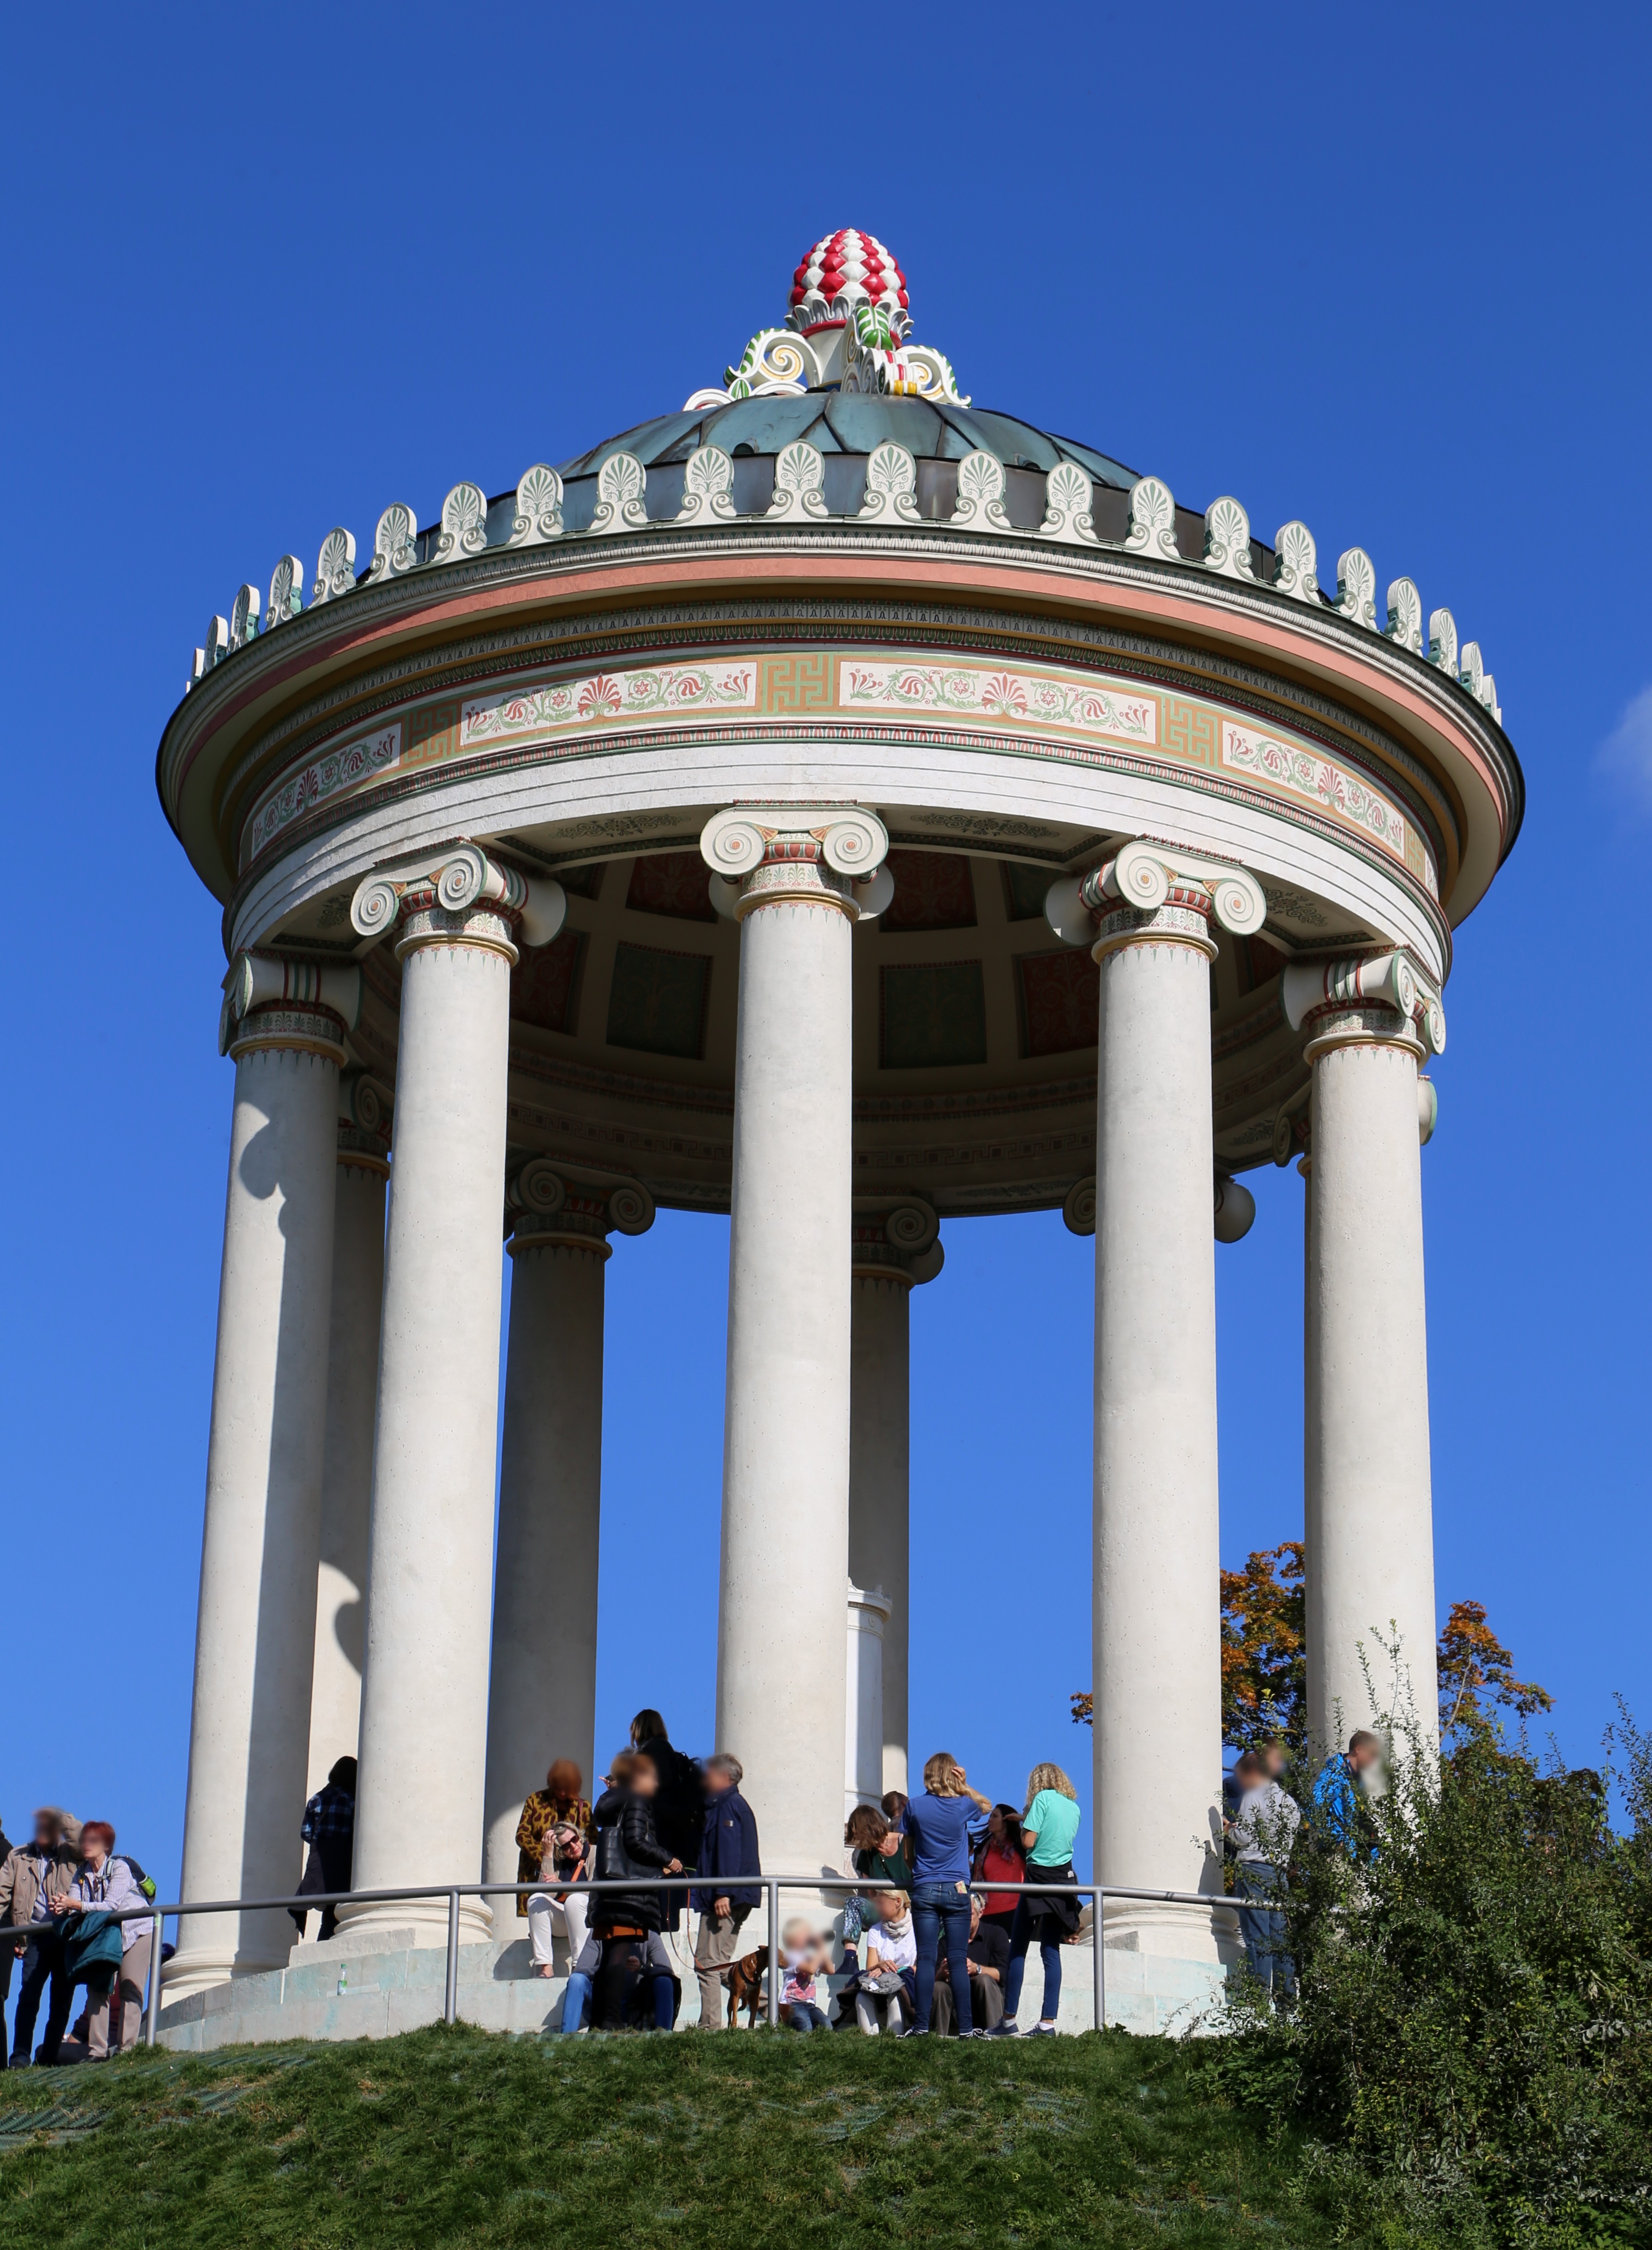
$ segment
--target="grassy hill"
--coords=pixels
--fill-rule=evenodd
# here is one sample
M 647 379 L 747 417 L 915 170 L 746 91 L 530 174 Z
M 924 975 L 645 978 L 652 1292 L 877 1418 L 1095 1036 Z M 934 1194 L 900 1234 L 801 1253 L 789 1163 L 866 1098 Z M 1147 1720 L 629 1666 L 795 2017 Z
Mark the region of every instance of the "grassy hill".
M 51 2240 L 54 2250 L 354 2250 L 591 2242 L 639 2250 L 982 2242 L 1061 2246 L 1374 2246 L 1379 2239 L 1303 2192 L 1298 2147 L 1223 2101 L 1206 2050 L 1124 2035 L 986 2044 L 751 2033 L 569 2041 L 503 2038 L 459 2026 L 377 2043 L 228 2050 L 203 2059 L 140 2054 L 104 2066 L 10 2074 L 0 2087 L 0 2223 L 8 2241 Z

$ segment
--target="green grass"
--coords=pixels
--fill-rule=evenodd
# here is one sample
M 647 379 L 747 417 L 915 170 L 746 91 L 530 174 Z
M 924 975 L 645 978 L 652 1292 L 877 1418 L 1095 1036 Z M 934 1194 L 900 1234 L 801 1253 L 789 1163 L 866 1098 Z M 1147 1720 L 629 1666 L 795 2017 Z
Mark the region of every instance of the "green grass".
M 225 2050 L 204 2058 L 139 2055 L 103 2066 L 10 2074 L 0 2082 L 0 2228 L 9 2242 L 50 2241 L 53 2250 L 342 2249 L 590 2242 L 634 2250 L 911 2244 L 1178 2245 L 1294 2250 L 1374 2240 L 1301 2195 L 1296 2145 L 1223 2102 L 1199 2049 L 1115 2033 L 1034 2042 L 912 2042 L 766 2033 L 583 2039 L 512 2039 L 458 2026 L 374 2043 Z

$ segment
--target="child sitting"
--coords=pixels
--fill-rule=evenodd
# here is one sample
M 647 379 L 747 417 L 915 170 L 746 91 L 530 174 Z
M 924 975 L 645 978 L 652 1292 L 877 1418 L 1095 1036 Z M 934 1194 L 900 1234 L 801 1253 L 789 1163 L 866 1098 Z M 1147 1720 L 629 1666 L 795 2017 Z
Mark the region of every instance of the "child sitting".
M 876 1895 L 877 1921 L 866 1934 L 866 1964 L 859 1977 L 854 2005 L 861 2030 L 874 2036 L 881 2027 L 898 2031 L 903 2027 L 908 2001 L 911 1998 L 916 1957 L 916 1937 L 905 1892 L 888 1889 Z
M 817 1979 L 831 1969 L 829 1943 L 805 1921 L 796 1918 L 787 1923 L 782 1934 L 782 1958 L 785 1977 L 781 1999 L 791 2028 L 805 2033 L 830 2027 L 822 2002 L 827 1994 Z

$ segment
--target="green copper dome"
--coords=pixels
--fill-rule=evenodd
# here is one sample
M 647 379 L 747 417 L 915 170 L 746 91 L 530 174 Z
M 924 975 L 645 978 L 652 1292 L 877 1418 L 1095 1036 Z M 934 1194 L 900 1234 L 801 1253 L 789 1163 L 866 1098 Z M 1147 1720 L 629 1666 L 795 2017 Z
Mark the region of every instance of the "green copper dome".
M 593 477 L 611 454 L 629 452 L 647 469 L 682 464 L 698 446 L 715 445 L 732 457 L 771 456 L 791 443 L 805 438 L 826 456 L 867 456 L 883 441 L 899 442 L 917 459 L 961 460 L 978 449 L 994 454 L 1007 468 L 1047 472 L 1066 460 L 1082 465 L 1096 482 L 1126 491 L 1136 480 L 1135 473 L 1104 454 L 1005 414 L 911 397 L 840 392 L 833 387 L 792 396 L 754 397 L 653 418 L 559 466 L 565 480 Z

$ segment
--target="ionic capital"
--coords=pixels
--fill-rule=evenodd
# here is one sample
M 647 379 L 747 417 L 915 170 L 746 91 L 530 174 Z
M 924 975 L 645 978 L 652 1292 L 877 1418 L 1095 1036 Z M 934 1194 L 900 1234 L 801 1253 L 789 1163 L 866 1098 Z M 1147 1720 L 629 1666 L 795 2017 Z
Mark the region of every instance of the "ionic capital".
M 887 831 L 876 814 L 857 805 L 753 806 L 734 807 L 713 816 L 702 831 L 700 850 L 712 873 L 711 897 L 717 910 L 738 922 L 760 908 L 785 903 L 829 906 L 842 912 L 852 921 L 876 917 L 893 897 L 893 879 L 882 865 L 889 845 Z
M 245 1053 L 283 1049 L 319 1054 L 342 1068 L 346 1059 L 345 1034 L 355 1028 L 359 1014 L 362 984 L 360 969 L 352 963 L 323 963 L 244 950 L 234 955 L 224 979 L 219 1031 L 219 1053 L 238 1059 Z
M 336 1158 L 339 1166 L 360 1169 L 386 1179 L 390 1175 L 391 1093 L 363 1070 L 348 1070 L 341 1075 Z
M 1212 917 L 1234 935 L 1249 935 L 1261 928 L 1268 912 L 1265 894 L 1255 878 L 1241 868 L 1188 855 L 1147 839 L 1126 843 L 1115 856 L 1089 873 L 1054 883 L 1047 896 L 1045 912 L 1051 928 L 1067 943 L 1089 947 L 1096 961 L 1123 946 L 1141 942 L 1173 942 L 1189 945 L 1213 957 L 1215 951 L 1207 927 Z
M 543 946 L 558 934 L 566 913 L 566 896 L 562 886 L 552 879 L 529 879 L 465 839 L 434 852 L 374 870 L 358 885 L 351 904 L 351 924 L 360 935 L 373 942 L 400 927 L 395 947 L 398 959 L 425 945 L 469 945 L 502 954 L 513 965 L 518 957 L 516 937 L 529 947 Z
M 939 1219 L 932 1206 L 919 1197 L 905 1197 L 895 1202 L 856 1197 L 852 1226 L 852 1272 L 854 1278 L 882 1281 L 908 1289 L 935 1279 L 942 1269 L 945 1255 L 939 1237 Z
M 1440 993 L 1401 950 L 1378 955 L 1288 965 L 1282 977 L 1282 1001 L 1289 1027 L 1310 1032 L 1303 1053 L 1310 1062 L 1337 1046 L 1375 1044 L 1397 1046 L 1411 1051 L 1420 1062 L 1445 1050 L 1446 1023 Z
M 522 1164 L 508 1183 L 507 1201 L 512 1230 L 508 1247 L 510 1256 L 549 1247 L 571 1248 L 604 1260 L 612 1253 L 606 1236 L 612 1230 L 635 1236 L 648 1231 L 656 1211 L 652 1194 L 638 1181 L 590 1181 L 561 1170 L 548 1158 L 534 1156 Z

